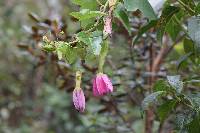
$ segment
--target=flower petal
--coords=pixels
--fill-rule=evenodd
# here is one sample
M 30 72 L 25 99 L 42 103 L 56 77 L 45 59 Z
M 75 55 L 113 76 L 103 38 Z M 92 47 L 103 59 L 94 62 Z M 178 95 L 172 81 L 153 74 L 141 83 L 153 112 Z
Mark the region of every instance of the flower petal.
M 106 86 L 107 91 L 109 92 L 113 92 L 113 87 L 112 83 L 106 74 L 102 75 L 102 78 Z

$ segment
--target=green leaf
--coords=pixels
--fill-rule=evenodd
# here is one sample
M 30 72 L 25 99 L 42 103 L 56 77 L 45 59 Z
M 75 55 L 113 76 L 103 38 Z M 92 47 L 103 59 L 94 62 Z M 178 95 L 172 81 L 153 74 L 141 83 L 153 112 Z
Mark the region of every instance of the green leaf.
M 90 35 L 84 32 L 79 32 L 77 35 L 77 39 L 85 44 L 87 44 L 88 45 L 90 41 Z
M 57 42 L 59 46 L 58 46 L 56 50 L 58 55 L 58 58 L 61 59 L 63 58 L 68 61 L 69 65 L 70 64 L 74 63 L 77 57 L 77 54 L 75 48 L 71 47 L 68 43 L 62 42 Z
M 199 2 L 196 7 L 195 10 L 196 13 L 199 14 L 200 14 L 200 2 Z
M 81 9 L 85 9 L 96 10 L 97 6 L 97 2 L 94 0 L 72 0 L 73 3 L 81 6 Z
M 187 53 L 187 54 L 180 57 L 177 62 L 177 69 L 179 70 L 182 64 L 186 62 L 188 58 L 192 55 L 191 51 L 190 53 Z
M 184 47 L 185 54 L 186 53 L 190 53 L 194 52 L 194 45 L 193 41 L 187 38 L 185 38 L 183 43 Z
M 187 99 L 191 102 L 194 108 L 199 109 L 200 112 L 200 93 L 196 93 L 198 94 L 192 94 L 187 97 L 188 98 L 190 99 Z
M 143 15 L 151 20 L 153 20 L 157 18 L 155 13 L 152 7 L 148 1 L 149 0 L 124 0 L 124 5 L 128 12 L 129 11 L 136 11 L 138 8 L 143 14 Z
M 191 18 L 188 22 L 188 33 L 190 37 L 195 43 L 197 47 L 200 47 L 200 17 L 195 17 Z
M 46 51 L 49 52 L 55 51 L 55 47 L 53 45 L 49 44 L 46 44 L 41 47 Z
M 176 40 L 178 35 L 181 30 L 181 26 L 176 22 L 177 21 L 175 20 L 179 18 L 175 18 L 177 16 L 173 16 L 171 20 L 170 19 L 169 23 L 166 24 L 166 29 L 165 29 L 168 34 L 169 34 L 173 41 L 175 41 Z
M 181 131 L 186 131 L 188 133 L 199 133 L 200 129 L 200 114 L 199 114 L 200 112 L 197 112 L 193 110 L 185 110 L 187 111 L 183 111 L 183 113 L 179 114 L 176 115 L 176 123 L 178 127 Z
M 91 11 L 87 9 L 83 9 L 79 12 L 74 12 L 70 13 L 70 15 L 80 20 L 81 21 L 86 20 L 97 17 L 103 15 L 107 15 L 105 13 L 98 11 Z
M 195 10 L 196 6 L 195 5 L 194 0 L 180 0 L 183 4 L 184 2 L 184 5 L 180 3 L 182 6 L 183 7 L 184 7 L 187 12 L 192 16 L 196 15 Z M 192 10 L 193 10 L 193 11 L 192 12 Z
M 124 10 L 122 6 L 122 4 L 118 4 L 118 5 L 114 11 L 114 13 L 115 17 L 116 17 L 121 21 L 123 25 L 129 33 L 130 35 L 131 31 L 130 28 L 129 19 L 127 14 Z
M 187 111 L 182 112 L 184 113 L 176 114 L 176 124 L 180 130 L 186 130 L 186 128 L 185 128 L 187 124 L 189 124 L 191 121 L 192 123 L 193 117 L 194 112 L 190 110 L 185 110 Z
M 166 81 L 164 80 L 160 80 L 156 81 L 156 82 L 153 87 L 154 92 L 161 91 L 167 91 L 171 88 L 170 87 Z
M 194 43 L 191 39 L 185 38 L 183 42 L 184 50 L 186 54 L 191 53 L 193 53 L 188 57 L 193 61 L 191 62 L 195 62 L 195 56 L 194 55 L 195 51 L 195 47 Z
M 175 100 L 169 100 L 167 101 L 163 104 L 160 106 L 159 105 L 157 112 L 158 110 L 158 115 L 162 123 L 165 119 L 166 119 L 169 114 L 174 108 L 176 105 L 177 101 Z
M 95 55 L 99 55 L 101 50 L 102 36 L 99 36 L 91 38 L 90 39 L 92 50 Z
M 156 26 L 158 21 L 157 20 L 153 20 L 151 21 L 146 25 L 139 29 L 137 36 L 134 38 L 133 39 L 133 45 L 137 43 L 138 39 L 146 32 L 153 27 L 155 27 Z
M 189 123 L 186 127 L 189 133 L 200 133 L 200 114 L 199 113 L 197 114 L 196 115 L 193 120 L 193 121 Z
M 163 10 L 160 18 L 158 24 L 159 29 L 158 27 L 157 37 L 158 39 L 162 44 L 162 38 L 165 32 L 166 26 L 170 21 L 174 14 L 175 15 L 178 11 L 179 13 L 180 8 L 173 6 L 166 6 Z
M 180 79 L 180 75 L 175 75 L 177 76 L 167 76 L 167 79 L 170 85 L 175 89 L 177 93 L 181 93 L 181 92 L 183 88 L 183 83 Z
M 144 98 L 144 99 L 142 103 L 142 108 L 143 110 L 147 110 L 149 106 L 153 105 L 152 104 L 157 102 L 158 98 L 166 93 L 166 91 L 159 91 L 155 92 L 151 94 Z

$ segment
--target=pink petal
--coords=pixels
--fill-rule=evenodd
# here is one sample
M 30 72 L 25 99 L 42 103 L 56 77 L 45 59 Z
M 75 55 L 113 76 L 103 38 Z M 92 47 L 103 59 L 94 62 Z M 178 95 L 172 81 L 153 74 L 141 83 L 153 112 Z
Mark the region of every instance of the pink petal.
M 103 73 L 102 78 L 106 86 L 107 91 L 109 92 L 113 92 L 113 87 L 112 83 L 106 74 L 104 74 Z
M 96 78 L 97 77 L 93 78 L 93 94 L 94 96 L 98 96 L 99 93 L 97 87 L 96 82 Z
M 85 97 L 83 92 L 82 89 L 74 89 L 73 94 L 73 102 L 76 109 L 81 112 L 84 112 L 85 106 Z

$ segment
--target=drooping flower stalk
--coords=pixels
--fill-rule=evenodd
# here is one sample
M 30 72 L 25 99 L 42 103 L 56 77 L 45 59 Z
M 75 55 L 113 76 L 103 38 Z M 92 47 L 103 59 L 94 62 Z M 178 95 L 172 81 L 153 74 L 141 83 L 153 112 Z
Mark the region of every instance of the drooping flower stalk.
M 77 71 L 76 74 L 76 86 L 73 92 L 73 102 L 76 109 L 80 112 L 84 112 L 85 108 L 85 98 L 84 93 L 80 86 L 81 86 L 81 79 L 82 73 L 79 71 Z
M 105 40 L 102 45 L 101 51 L 99 57 L 99 62 L 98 71 L 99 73 L 103 73 L 103 68 L 105 61 L 106 55 L 107 57 L 108 49 L 108 42 Z
M 103 74 L 103 68 L 105 61 L 106 56 L 108 52 L 108 42 L 106 41 L 104 41 L 102 45 L 102 47 L 99 57 L 99 61 L 98 72 L 99 72 L 93 80 L 93 95 L 96 96 L 101 96 L 105 94 L 109 93 L 113 91 L 113 88 L 112 83 L 106 74 Z

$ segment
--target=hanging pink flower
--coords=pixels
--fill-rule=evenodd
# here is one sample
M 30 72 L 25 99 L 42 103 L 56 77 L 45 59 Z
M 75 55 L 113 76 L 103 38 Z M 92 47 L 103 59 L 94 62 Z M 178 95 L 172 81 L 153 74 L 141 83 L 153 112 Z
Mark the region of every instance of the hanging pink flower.
M 113 88 L 112 83 L 106 74 L 100 73 L 93 79 L 93 95 L 96 96 L 100 96 L 108 93 L 113 92 Z
M 83 90 L 80 88 L 75 88 L 73 92 L 73 102 L 76 109 L 80 112 L 84 112 L 85 108 L 85 98 Z
M 112 18 L 109 16 L 108 15 L 105 19 L 104 24 L 104 30 L 103 31 L 105 35 L 111 35 L 112 33 Z

